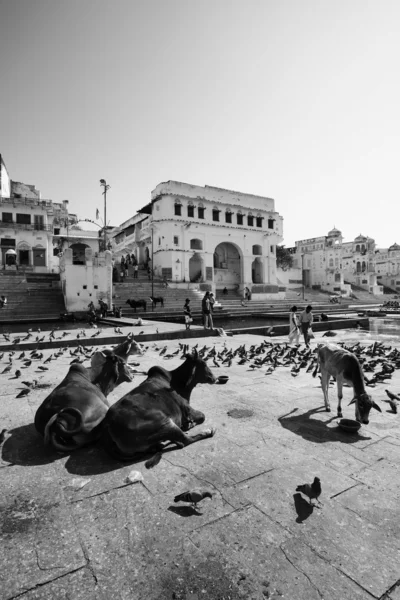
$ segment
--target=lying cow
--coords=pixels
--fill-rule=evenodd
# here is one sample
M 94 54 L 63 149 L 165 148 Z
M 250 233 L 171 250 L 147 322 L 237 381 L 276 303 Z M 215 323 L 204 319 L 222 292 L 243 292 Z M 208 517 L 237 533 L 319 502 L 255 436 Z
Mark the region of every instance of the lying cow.
M 123 397 L 109 409 L 104 424 L 104 438 L 106 446 L 111 455 L 120 460 L 132 460 L 144 453 L 157 452 L 156 456 L 145 463 L 148 468 L 157 464 L 166 445 L 175 444 L 179 448 L 213 436 L 216 430 L 210 429 L 189 437 L 185 432 L 196 425 L 203 423 L 206 415 L 190 407 L 190 396 L 193 389 L 197 384 L 205 383 L 214 384 L 216 379 L 207 365 L 196 353 L 188 354 L 184 363 L 175 370 L 170 371 L 158 366 L 149 369 L 147 379 Z M 161 442 L 168 442 L 164 446 Z
M 101 434 L 101 425 L 109 407 L 106 397 L 115 387 L 124 382 L 132 381 L 132 376 L 126 363 L 127 358 L 132 350 L 133 340 L 129 337 L 113 350 L 108 350 L 93 353 L 90 369 L 80 364 L 72 364 L 64 380 L 55 388 L 38 409 L 35 416 L 35 426 L 37 430 L 44 438 L 45 444 L 60 452 L 68 452 L 86 445 L 97 440 Z
M 363 370 L 356 356 L 352 353 L 340 347 L 333 344 L 325 344 L 318 347 L 318 357 L 321 373 L 321 380 L 326 410 L 330 413 L 330 405 L 328 396 L 329 382 L 331 376 L 335 378 L 337 383 L 338 401 L 337 413 L 338 417 L 342 417 L 341 402 L 343 395 L 342 391 L 344 382 L 353 388 L 354 396 L 350 404 L 355 403 L 355 417 L 358 422 L 368 424 L 369 420 L 369 413 L 372 408 L 381 412 L 380 408 L 372 399 L 365 389 Z

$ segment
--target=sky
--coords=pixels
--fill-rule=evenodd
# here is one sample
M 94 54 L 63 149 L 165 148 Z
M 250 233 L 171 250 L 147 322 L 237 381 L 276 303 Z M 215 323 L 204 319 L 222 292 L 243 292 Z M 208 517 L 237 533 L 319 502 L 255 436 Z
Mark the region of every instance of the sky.
M 151 192 L 161 181 L 176 180 L 199 186 L 209 185 L 274 198 L 276 210 L 284 217 L 284 244 L 291 247 L 296 240 L 324 235 L 336 225 L 348 242 L 361 233 L 373 237 L 381 248 L 400 241 L 400 74 L 400 1 L 391 0 L 0 0 L 0 149 L 11 179 L 35 185 L 43 197 L 58 202 L 69 199 L 69 210 L 83 218 L 95 219 L 96 208 L 103 212 L 101 177 L 111 186 L 106 199 L 109 224 L 118 226 L 149 201 Z

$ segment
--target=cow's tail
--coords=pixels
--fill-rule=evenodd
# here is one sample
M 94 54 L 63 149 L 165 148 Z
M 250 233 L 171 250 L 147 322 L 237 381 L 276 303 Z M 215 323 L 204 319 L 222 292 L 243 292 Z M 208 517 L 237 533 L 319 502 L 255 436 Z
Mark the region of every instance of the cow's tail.
M 77 448 L 77 446 L 73 436 L 81 432 L 83 420 L 82 413 L 77 409 L 70 407 L 61 410 L 50 418 L 45 427 L 44 436 L 45 445 L 51 446 L 58 451 L 69 451 Z

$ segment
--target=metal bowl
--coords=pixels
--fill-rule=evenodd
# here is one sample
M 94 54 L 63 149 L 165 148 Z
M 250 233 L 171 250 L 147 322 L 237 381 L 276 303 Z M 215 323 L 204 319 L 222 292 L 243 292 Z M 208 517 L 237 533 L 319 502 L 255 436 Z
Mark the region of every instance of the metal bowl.
M 360 429 L 361 425 L 358 421 L 350 419 L 341 419 L 341 420 L 337 422 L 340 428 L 347 432 L 354 433 L 355 433 Z
M 226 384 L 228 382 L 229 378 L 228 376 L 219 376 L 217 382 L 219 384 Z

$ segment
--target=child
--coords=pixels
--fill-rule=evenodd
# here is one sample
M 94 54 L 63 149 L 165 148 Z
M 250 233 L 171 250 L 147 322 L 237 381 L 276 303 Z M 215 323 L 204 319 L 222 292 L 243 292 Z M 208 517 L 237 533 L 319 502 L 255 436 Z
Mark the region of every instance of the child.
M 193 320 L 192 318 L 190 304 L 190 299 L 186 298 L 184 306 L 183 309 L 185 321 L 185 326 L 186 330 L 190 330 L 190 325 Z

